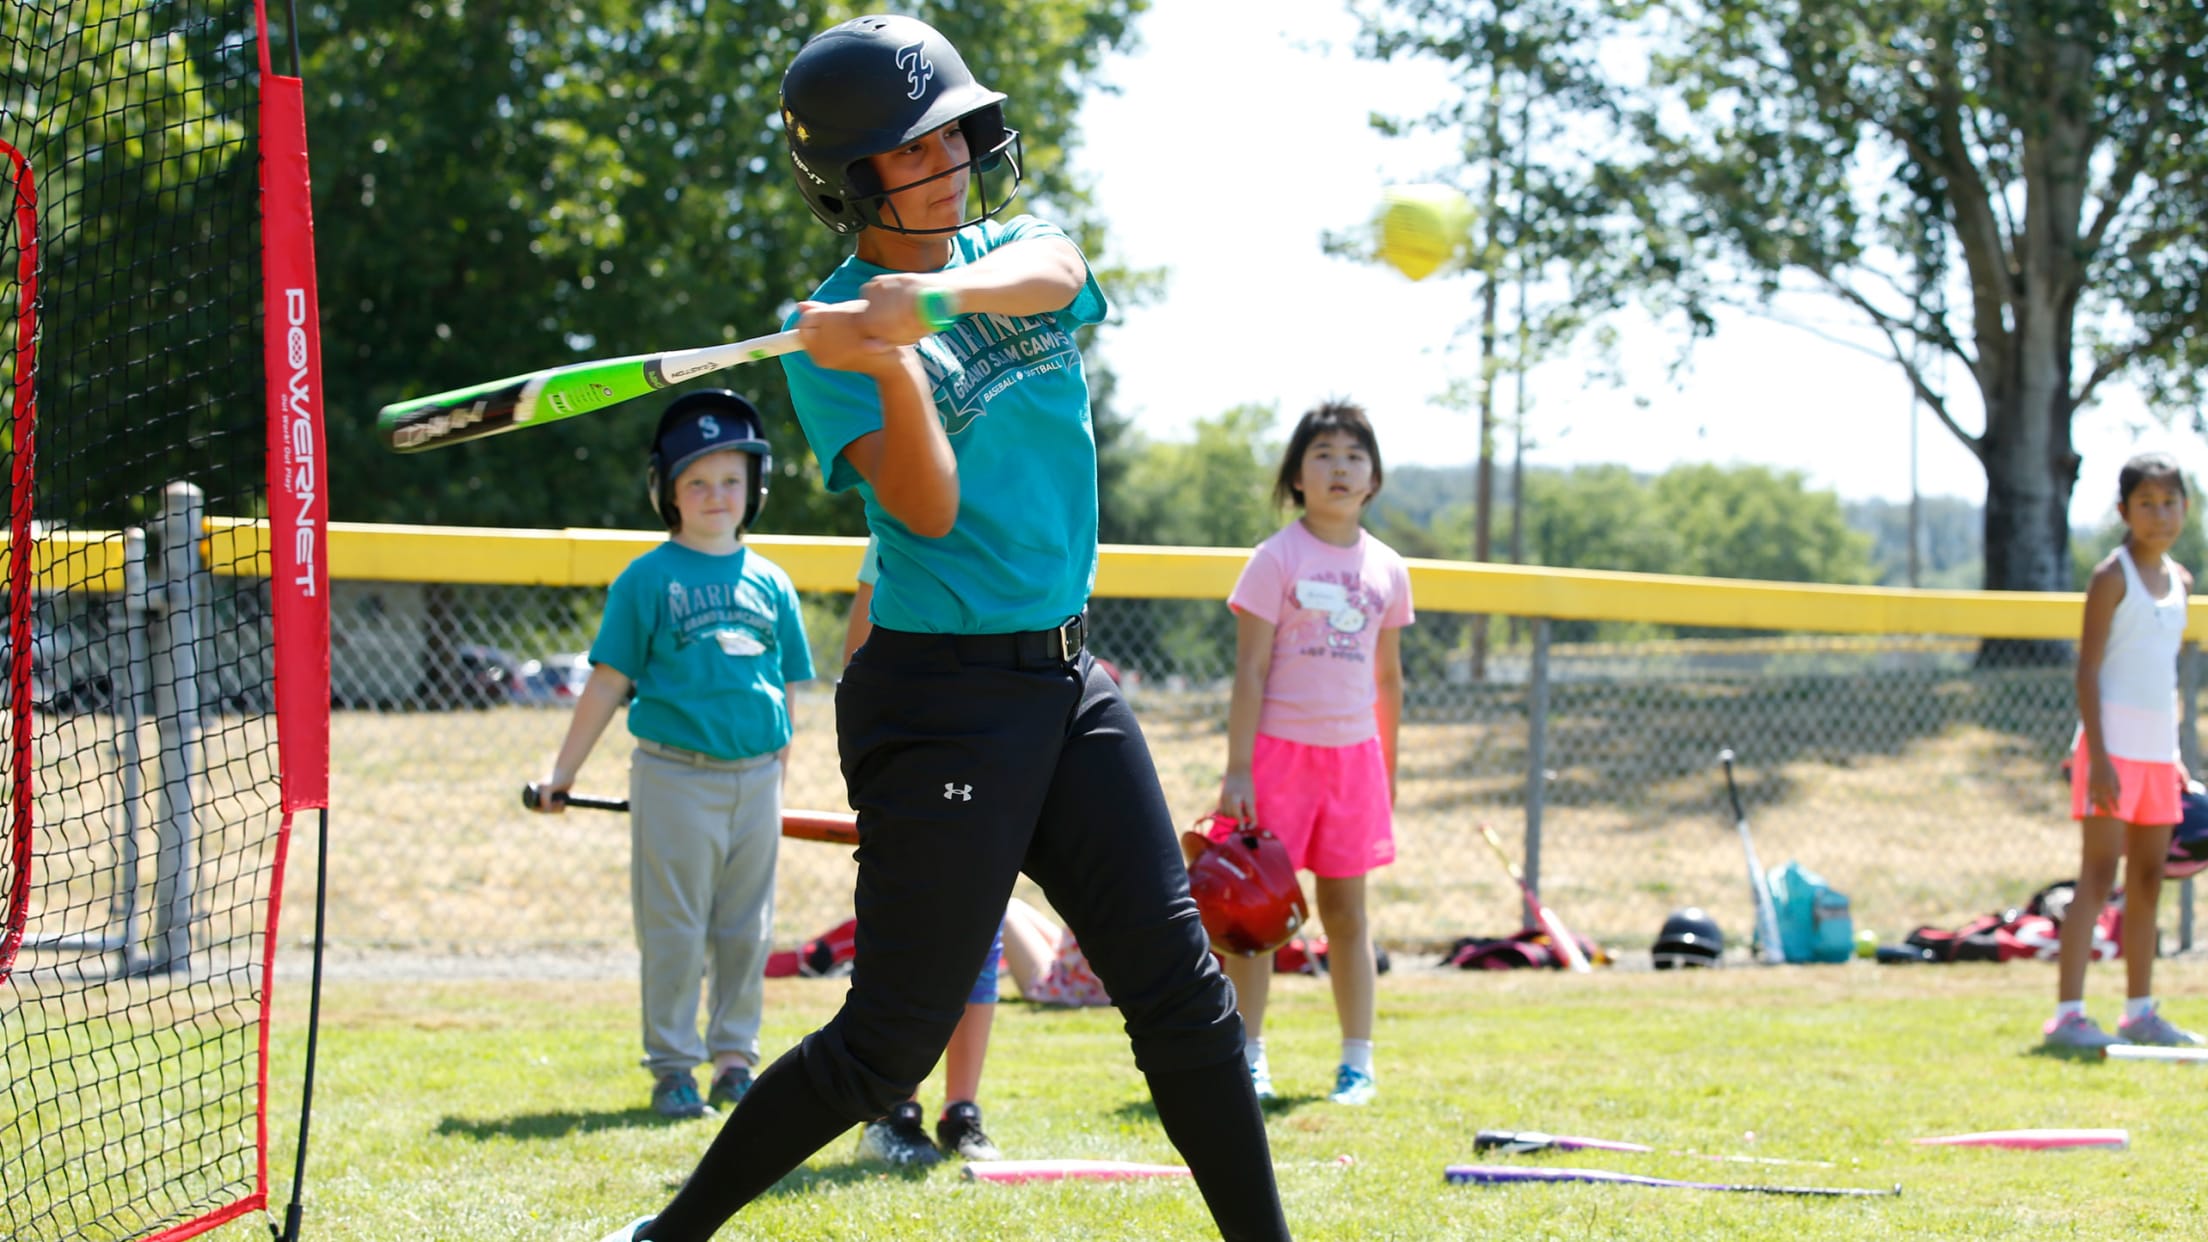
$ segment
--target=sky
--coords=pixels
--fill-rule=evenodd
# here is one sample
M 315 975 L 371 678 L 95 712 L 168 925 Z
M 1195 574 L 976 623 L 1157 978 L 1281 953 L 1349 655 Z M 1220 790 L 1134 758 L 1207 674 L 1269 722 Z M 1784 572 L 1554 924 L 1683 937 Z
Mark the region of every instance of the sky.
M 1246 402 L 1278 406 L 1282 433 L 1298 413 L 1326 397 L 1352 397 L 1373 413 L 1385 461 L 1438 466 L 1464 464 L 1476 456 L 1476 416 L 1436 402 L 1451 380 L 1476 374 L 1476 339 L 1453 340 L 1475 316 L 1476 281 L 1441 273 L 1415 284 L 1387 267 L 1324 255 L 1321 233 L 1361 227 L 1379 207 L 1387 185 L 1423 181 L 1454 163 L 1451 142 L 1381 138 L 1366 122 L 1370 111 L 1412 115 L 1449 87 L 1435 65 L 1362 63 L 1348 49 L 1355 27 L 1343 0 L 1158 0 L 1136 23 L 1142 45 L 1103 67 L 1119 94 L 1094 94 L 1084 106 L 1078 168 L 1091 179 L 1120 263 L 1167 269 L 1166 293 L 1104 330 L 1100 345 L 1119 377 L 1118 408 L 1152 439 L 1183 439 L 1197 420 Z M 1688 370 L 1671 374 L 1680 336 L 1642 316 L 1618 318 L 1625 385 L 1590 381 L 1588 359 L 1570 356 L 1531 369 L 1527 385 L 1529 467 L 1617 462 L 1651 473 L 1682 463 L 1755 464 L 1804 472 L 1810 484 L 1850 499 L 1909 498 L 1913 420 L 1918 492 L 1983 501 L 1983 468 L 1929 412 L 1917 412 L 1898 366 L 1791 325 L 1743 314 L 1724 317 L 1716 337 L 1696 344 Z M 2111 384 L 2073 425 L 2082 464 L 2071 520 L 2096 526 L 2112 514 L 2116 471 L 2129 454 L 2152 447 L 2175 452 L 2190 471 L 2208 473 L 2208 444 L 2155 423 L 2134 391 Z M 1974 385 L 1952 364 L 1949 402 L 1966 431 L 1983 427 Z M 1826 330 L 1873 339 L 1842 304 L 1827 300 L 1802 308 Z M 1496 399 L 1504 417 L 1516 407 L 1507 379 Z M 1505 433 L 1498 464 L 1507 470 L 1512 446 Z

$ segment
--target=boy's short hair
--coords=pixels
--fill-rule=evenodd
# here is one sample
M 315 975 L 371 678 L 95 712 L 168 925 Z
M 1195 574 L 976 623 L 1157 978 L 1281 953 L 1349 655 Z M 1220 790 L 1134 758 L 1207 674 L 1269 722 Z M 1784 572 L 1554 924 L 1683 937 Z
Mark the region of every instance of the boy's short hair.
M 1303 507 L 1306 501 L 1297 480 L 1305 453 L 1316 438 L 1328 432 L 1343 432 L 1356 438 L 1369 455 L 1372 465 L 1372 495 L 1378 495 L 1384 481 L 1384 469 L 1376 435 L 1364 409 L 1355 403 L 1339 398 L 1326 401 L 1306 412 L 1298 422 L 1285 449 L 1273 491 L 1275 505 Z
M 2156 451 L 2133 455 L 2119 471 L 2119 507 L 2127 504 L 2133 493 L 2142 484 L 2149 481 L 2159 481 L 2171 484 L 2180 496 L 2189 499 L 2186 483 L 2180 466 L 2172 454 Z
M 753 455 L 742 529 L 750 530 L 766 500 L 773 459 L 758 410 L 743 397 L 729 390 L 709 389 L 688 393 L 669 404 L 657 424 L 648 455 L 646 480 L 649 499 L 669 531 L 680 530 L 680 513 L 673 499 L 673 483 L 687 466 L 710 453 L 733 450 Z

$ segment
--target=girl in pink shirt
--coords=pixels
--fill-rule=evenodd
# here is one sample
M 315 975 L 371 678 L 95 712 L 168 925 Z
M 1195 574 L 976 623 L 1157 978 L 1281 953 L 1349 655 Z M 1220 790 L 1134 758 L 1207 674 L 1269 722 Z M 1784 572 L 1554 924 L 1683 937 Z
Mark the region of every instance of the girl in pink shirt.
M 1363 512 L 1384 481 L 1380 450 L 1364 410 L 1336 400 L 1305 413 L 1290 438 L 1275 482 L 1275 500 L 1302 509 L 1301 517 L 1258 546 L 1229 598 L 1238 621 L 1238 653 L 1219 812 L 1268 830 L 1281 840 L 1297 868 L 1314 873 L 1318 914 L 1330 944 L 1329 970 L 1342 1037 L 1342 1052 L 1331 1101 L 1364 1104 L 1374 1097 L 1373 1032 L 1377 968 L 1366 908 L 1366 875 L 1396 857 L 1392 832 L 1397 730 L 1403 702 L 1398 630 L 1413 620 L 1408 571 L 1401 557 L 1361 527 Z M 1248 1061 L 1260 1099 L 1274 1095 L 1261 1032 L 1273 961 L 1266 955 L 1224 958 L 1245 1025 Z

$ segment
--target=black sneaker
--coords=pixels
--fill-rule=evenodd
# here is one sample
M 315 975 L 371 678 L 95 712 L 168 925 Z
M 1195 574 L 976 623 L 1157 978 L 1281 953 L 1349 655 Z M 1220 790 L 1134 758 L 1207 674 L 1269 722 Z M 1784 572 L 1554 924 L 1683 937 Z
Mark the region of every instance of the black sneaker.
M 970 1161 L 992 1161 L 1001 1159 L 1001 1153 L 984 1132 L 981 1123 L 981 1114 L 977 1105 L 968 1100 L 949 1105 L 936 1124 L 937 1143 L 944 1153 L 953 1154 Z
M 895 1167 L 924 1167 L 939 1162 L 942 1157 L 924 1130 L 920 1105 L 914 1100 L 899 1104 L 889 1115 L 863 1126 L 858 1152 L 862 1158 L 877 1160 Z
M 708 1106 L 718 1109 L 732 1109 L 748 1091 L 753 1081 L 748 1066 L 732 1065 L 718 1074 L 713 1080 L 707 1099 Z
M 655 1112 L 670 1119 L 695 1119 L 706 1115 L 706 1106 L 699 1094 L 693 1076 L 686 1072 L 665 1074 L 657 1079 L 651 1094 L 651 1104 Z

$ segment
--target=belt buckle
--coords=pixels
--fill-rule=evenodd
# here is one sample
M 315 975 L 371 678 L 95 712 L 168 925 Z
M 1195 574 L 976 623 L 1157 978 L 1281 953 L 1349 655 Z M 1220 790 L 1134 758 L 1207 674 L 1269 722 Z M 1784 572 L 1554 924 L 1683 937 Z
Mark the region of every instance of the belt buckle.
M 1081 616 L 1076 614 L 1056 628 L 1056 633 L 1061 661 L 1070 665 L 1085 645 L 1084 623 Z

